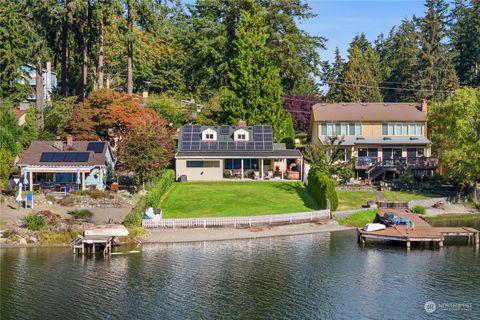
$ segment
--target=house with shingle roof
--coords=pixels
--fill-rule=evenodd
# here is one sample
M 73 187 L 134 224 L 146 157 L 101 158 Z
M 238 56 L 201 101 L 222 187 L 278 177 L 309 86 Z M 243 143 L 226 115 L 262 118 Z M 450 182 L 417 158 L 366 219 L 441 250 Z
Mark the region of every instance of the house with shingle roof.
M 66 141 L 33 141 L 29 147 L 20 156 L 16 164 L 21 169 L 22 177 L 22 182 L 27 181 L 29 190 L 44 189 L 59 189 L 70 188 L 71 190 L 78 189 L 97 189 L 104 190 L 109 182 L 114 178 L 115 159 L 112 152 L 109 142 L 103 141 L 74 141 L 72 136 L 68 136 Z
M 207 180 L 211 181 L 227 179 L 256 179 L 260 180 L 275 179 L 281 179 L 302 180 L 303 157 L 300 151 L 293 149 L 287 149 L 285 143 L 273 143 L 272 127 L 268 125 L 248 126 L 244 121 L 240 121 L 238 126 L 215 126 L 185 125 L 180 129 L 178 150 L 175 156 L 176 162 L 176 175 L 178 180 Z
M 312 114 L 310 126 L 311 142 L 326 144 L 332 141 L 331 137 L 337 137 L 337 142 L 342 153 L 342 160 L 347 161 L 354 157 L 356 158 L 355 167 L 357 178 L 367 178 L 371 181 L 394 178 L 409 168 L 417 178 L 422 179 L 433 175 L 438 165 L 437 159 L 431 156 L 430 142 L 427 136 L 427 120 L 428 104 L 424 103 L 319 103 L 312 106 Z

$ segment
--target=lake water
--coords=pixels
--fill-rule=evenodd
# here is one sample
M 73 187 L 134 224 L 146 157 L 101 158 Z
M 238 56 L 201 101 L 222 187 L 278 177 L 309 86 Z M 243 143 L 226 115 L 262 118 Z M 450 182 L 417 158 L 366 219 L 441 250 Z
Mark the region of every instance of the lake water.
M 357 245 L 355 232 L 344 231 L 331 233 L 251 240 L 165 245 L 144 245 L 136 249 L 142 252 L 104 258 L 100 256 L 87 258 L 73 255 L 70 249 L 0 249 L 1 267 L 1 319 L 260 319 L 431 319 L 480 319 L 480 252 L 470 245 L 451 244 L 440 250 L 415 248 L 408 253 L 404 246 L 391 246 L 380 244 L 369 244 L 363 249 Z M 429 315 L 424 308 L 426 301 L 435 302 L 436 310 Z M 119 247 L 119 251 L 127 251 L 133 248 Z

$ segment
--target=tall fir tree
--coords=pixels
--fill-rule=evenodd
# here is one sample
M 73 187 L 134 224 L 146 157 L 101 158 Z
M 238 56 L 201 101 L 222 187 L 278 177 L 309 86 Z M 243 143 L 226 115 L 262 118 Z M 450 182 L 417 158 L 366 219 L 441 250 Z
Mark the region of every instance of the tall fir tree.
M 346 65 L 344 60 L 341 56 L 340 51 L 338 47 L 336 47 L 335 52 L 335 57 L 334 61 L 332 65 L 327 65 L 324 70 L 324 80 L 328 86 L 328 91 L 325 97 L 327 101 L 335 102 L 339 102 L 343 101 L 343 97 L 342 92 L 341 85 L 343 81 L 343 76 L 344 70 Z
M 425 16 L 416 20 L 419 30 L 419 35 L 421 50 L 419 60 L 418 80 L 421 90 L 417 95 L 417 99 L 426 99 L 432 101 L 443 101 L 454 90 L 458 87 L 458 80 L 453 63 L 453 54 L 449 45 L 444 42 L 448 34 L 448 13 L 447 15 L 448 6 L 445 0 L 427 0 L 425 5 L 427 10 Z
M 369 60 L 371 53 L 365 54 L 358 45 L 354 45 L 354 47 L 350 49 L 349 60 L 345 69 L 343 77 L 343 82 L 341 87 L 342 91 L 343 100 L 351 102 L 378 102 L 383 100 L 378 85 L 378 80 L 374 77 L 375 73 L 371 71 Z
M 285 138 L 293 138 L 292 130 L 293 126 L 291 116 L 283 110 L 283 91 L 279 75 L 279 70 L 274 66 L 269 58 L 270 54 L 269 50 L 265 45 L 269 36 L 268 27 L 263 10 L 257 2 L 252 0 L 248 2 L 248 9 L 241 10 L 241 19 L 236 32 L 236 39 L 234 43 L 234 56 L 229 62 L 229 71 L 228 75 L 229 81 L 222 99 L 222 104 L 227 123 L 237 124 L 240 119 L 247 120 L 249 125 L 268 124 L 273 125 L 273 136 L 275 141 L 281 141 Z
M 379 52 L 382 63 L 382 68 L 385 73 L 384 87 L 392 88 L 384 91 L 385 101 L 394 102 L 416 102 L 416 90 L 419 87 L 415 84 L 418 65 L 418 59 L 420 52 L 417 43 L 418 37 L 415 28 L 414 22 L 409 20 L 404 20 L 399 27 L 393 28 L 383 43 Z
M 454 60 L 457 73 L 462 84 L 472 86 L 480 86 L 480 0 L 457 0 L 452 14 L 454 21 L 452 31 L 452 42 L 457 53 Z

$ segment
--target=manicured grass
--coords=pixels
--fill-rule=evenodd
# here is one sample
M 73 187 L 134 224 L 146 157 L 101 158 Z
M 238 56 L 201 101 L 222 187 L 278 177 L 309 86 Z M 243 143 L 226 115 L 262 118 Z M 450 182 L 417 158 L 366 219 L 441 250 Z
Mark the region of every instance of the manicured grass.
M 169 218 L 223 217 L 232 216 L 247 216 L 302 212 L 315 210 L 319 209 L 317 204 L 310 196 L 302 183 L 298 182 L 190 182 L 186 183 L 175 183 L 170 191 L 164 195 L 159 206 L 163 209 L 164 217 Z
M 408 192 L 400 191 L 382 191 L 383 194 L 387 200 L 387 201 L 400 202 L 407 202 L 413 200 L 418 200 L 439 197 L 438 195 L 425 193 Z
M 337 193 L 339 201 L 339 205 L 336 211 L 354 209 L 361 208 L 368 203 L 366 202 L 371 200 L 376 201 L 375 193 L 371 191 L 355 191 L 337 190 Z
M 454 214 L 444 214 L 436 216 L 426 216 L 424 217 L 426 221 L 433 224 L 436 223 L 442 222 L 459 221 L 471 221 L 480 222 L 480 214 L 458 214 L 452 213 Z
M 344 218 L 341 218 L 337 219 L 338 223 L 342 225 L 354 227 L 361 227 L 365 226 L 366 223 L 370 223 L 374 222 L 376 216 L 377 210 L 378 209 L 372 209 L 372 210 L 356 213 L 353 214 L 348 217 Z

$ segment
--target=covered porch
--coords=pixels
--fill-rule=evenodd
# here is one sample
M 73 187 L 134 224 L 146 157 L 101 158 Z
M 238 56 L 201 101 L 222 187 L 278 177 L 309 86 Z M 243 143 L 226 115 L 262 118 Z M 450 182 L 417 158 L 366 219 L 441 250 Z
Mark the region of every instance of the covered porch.
M 229 180 L 243 180 L 247 179 L 252 180 L 295 180 L 299 181 L 303 180 L 303 158 L 273 158 L 233 158 L 223 159 L 223 178 Z
M 31 191 L 38 190 L 46 191 L 67 192 L 75 190 L 83 190 L 87 189 L 87 180 L 93 168 L 89 167 L 49 167 L 27 166 L 21 168 L 22 182 L 24 184 L 24 188 Z

